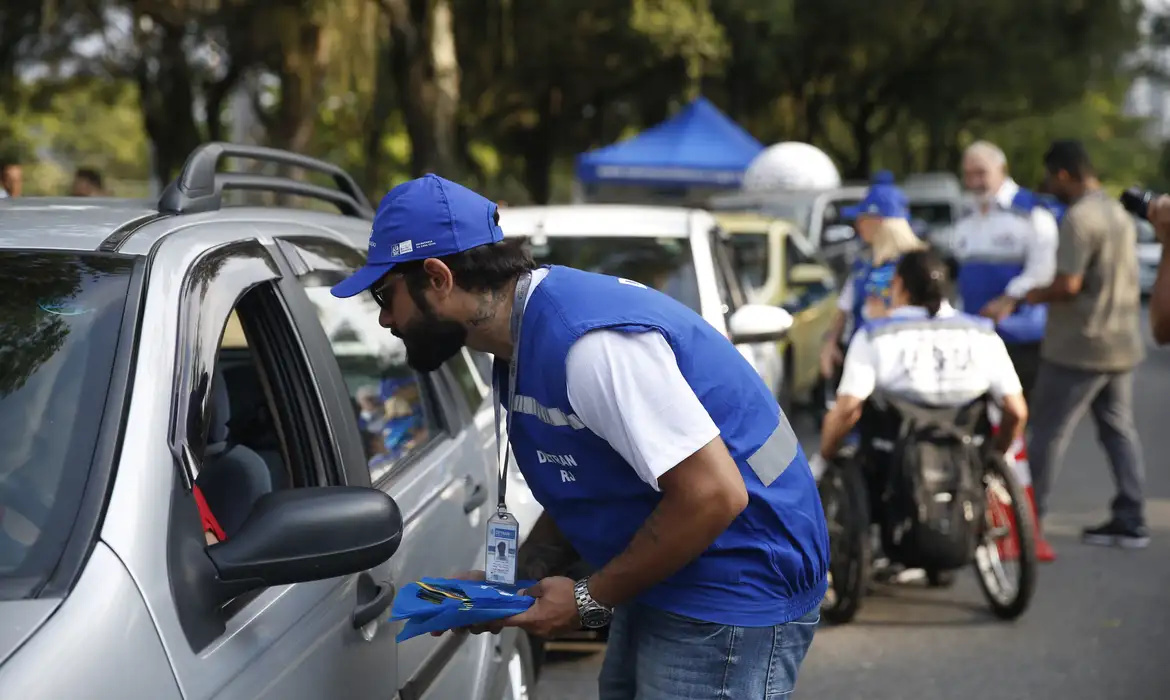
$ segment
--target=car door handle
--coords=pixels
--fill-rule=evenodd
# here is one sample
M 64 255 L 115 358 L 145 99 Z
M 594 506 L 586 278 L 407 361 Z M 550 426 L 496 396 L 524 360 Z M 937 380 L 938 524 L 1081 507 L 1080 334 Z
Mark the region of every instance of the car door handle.
M 353 612 L 352 621 L 354 629 L 360 629 L 373 622 L 390 607 L 395 597 L 396 589 L 391 582 L 376 582 L 368 572 L 364 572 L 358 576 L 357 591 L 358 602 Z
M 481 507 L 487 502 L 488 496 L 488 490 L 484 484 L 475 482 L 468 478 L 466 485 L 468 493 L 464 502 L 464 510 L 467 515 Z

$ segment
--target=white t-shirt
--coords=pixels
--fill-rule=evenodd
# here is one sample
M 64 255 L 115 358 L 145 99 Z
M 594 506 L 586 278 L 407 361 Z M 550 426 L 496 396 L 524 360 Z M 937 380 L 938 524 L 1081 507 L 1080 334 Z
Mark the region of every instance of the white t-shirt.
M 573 412 L 587 428 L 610 444 L 633 468 L 641 479 L 657 490 L 658 478 L 717 437 L 720 431 L 682 374 L 673 351 L 666 339 L 656 331 L 638 333 L 601 329 L 586 334 L 572 345 L 566 360 L 567 395 Z M 547 274 L 547 268 L 534 271 L 528 297 Z
M 990 327 L 954 327 L 928 320 L 926 310 L 920 307 L 900 307 L 892 311 L 891 318 L 922 319 L 923 323 L 900 326 L 896 332 L 877 331 L 855 333 L 846 356 L 837 395 L 866 399 L 878 390 L 936 406 L 955 406 L 965 404 L 988 392 L 998 401 L 1005 396 L 1022 393 L 1021 384 L 1003 341 Z M 941 318 L 954 317 L 956 311 L 945 302 L 937 316 Z

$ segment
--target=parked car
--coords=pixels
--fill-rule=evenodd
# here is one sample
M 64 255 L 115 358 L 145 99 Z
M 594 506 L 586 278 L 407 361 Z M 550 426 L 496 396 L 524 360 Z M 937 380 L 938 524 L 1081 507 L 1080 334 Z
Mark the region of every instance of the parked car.
M 711 214 L 702 210 L 670 207 L 585 204 L 541 207 L 511 207 L 501 210 L 500 223 L 506 237 L 524 237 L 539 264 L 557 264 L 627 278 L 665 292 L 698 313 L 735 344 L 777 396 L 781 394 L 784 379 L 776 341 L 784 337 L 792 323 L 792 315 L 772 306 L 749 303 L 732 265 L 724 236 Z
M 844 208 L 855 205 L 862 200 L 867 190 L 866 185 L 848 185 L 837 189 L 809 191 L 786 191 L 730 194 L 712 198 L 710 205 L 714 212 L 727 212 L 754 213 L 764 216 L 783 219 L 793 222 L 803 231 L 823 261 L 833 272 L 840 283 L 850 272 L 852 262 L 863 245 L 850 223 L 844 219 L 841 212 Z
M 376 327 L 376 308 L 370 296 L 336 301 L 327 289 L 364 261 L 351 236 L 370 227 L 371 207 L 348 174 L 326 163 L 271 149 L 209 144 L 198 148 L 158 202 L 25 198 L 0 201 L 0 418 L 0 697 L 173 700 L 366 697 L 486 699 L 532 697 L 534 673 L 527 637 L 518 634 L 425 636 L 397 645 L 398 625 L 385 622 L 397 587 L 423 576 L 453 574 L 482 564 L 495 465 L 474 425 L 473 370 L 463 355 L 426 377 L 409 370 L 401 343 Z M 278 163 L 330 175 L 337 189 L 273 177 L 215 172 L 224 156 Z M 256 189 L 331 202 L 342 214 L 273 207 L 224 207 L 222 190 Z M 217 520 L 223 535 L 208 535 L 207 516 Z
M 1157 238 L 1153 226 L 1147 220 L 1133 216 L 1137 230 L 1137 238 L 1139 273 L 1139 279 L 1142 296 L 1149 296 L 1152 292 L 1162 254 L 1162 245 Z
M 709 203 L 714 212 L 748 212 L 792 221 L 802 230 L 822 260 L 833 272 L 839 283 L 845 280 L 862 245 L 851 222 L 842 216 L 842 211 L 861 202 L 868 188 L 866 184 L 849 184 L 832 190 L 737 193 L 713 197 Z M 963 203 L 961 189 L 955 176 L 943 173 L 923 173 L 909 176 L 901 185 L 909 200 L 911 221 L 922 236 L 945 251 L 949 250 L 950 232 L 962 212 Z
M 794 404 L 813 401 L 820 380 L 819 357 L 822 340 L 834 315 L 838 291 L 832 271 L 820 262 L 812 245 L 793 222 L 754 214 L 720 213 L 715 216 L 722 228 L 728 232 L 733 267 L 737 272 L 751 302 L 780 306 L 793 316 L 793 325 L 779 345 L 785 382 L 781 392 L 781 404 L 789 411 Z

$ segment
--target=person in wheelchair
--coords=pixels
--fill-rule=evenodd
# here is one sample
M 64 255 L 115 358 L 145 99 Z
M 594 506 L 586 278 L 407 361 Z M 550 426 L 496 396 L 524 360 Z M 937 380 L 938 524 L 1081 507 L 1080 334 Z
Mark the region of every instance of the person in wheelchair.
M 820 450 L 809 463 L 819 481 L 830 527 L 831 603 L 821 609 L 832 623 L 848 622 L 857 614 L 872 572 L 885 579 L 904 580 L 924 574 L 931 586 L 949 586 L 957 569 L 974 562 L 979 582 L 996 616 L 1014 620 L 1027 608 L 1035 583 L 1035 531 L 1022 489 L 1005 459 L 1014 437 L 1022 433 L 1028 414 L 1021 383 L 1005 346 L 989 320 L 956 312 L 946 301 L 949 285 L 947 265 L 932 251 L 914 251 L 900 258 L 892 283 L 892 311 L 886 318 L 871 320 L 852 338 L 845 359 L 836 401 L 823 420 Z M 990 401 L 1000 405 L 1002 415 L 998 432 L 992 434 L 988 410 Z M 845 440 L 856 436 L 857 452 L 837 456 Z M 872 524 L 880 531 L 881 557 L 872 552 Z
M 822 473 L 825 461 L 833 458 L 861 419 L 865 403 L 876 393 L 924 406 L 942 408 L 967 406 L 987 394 L 1002 408 L 1001 426 L 994 438 L 995 449 L 1006 454 L 1015 436 L 1021 433 L 1028 417 L 1022 387 L 1004 343 L 988 320 L 959 313 L 946 301 L 949 284 L 947 265 L 933 252 L 926 250 L 907 253 L 898 263 L 891 286 L 891 313 L 885 318 L 869 321 L 851 340 L 844 362 L 835 405 L 824 417 L 819 455 L 815 456 L 814 474 Z

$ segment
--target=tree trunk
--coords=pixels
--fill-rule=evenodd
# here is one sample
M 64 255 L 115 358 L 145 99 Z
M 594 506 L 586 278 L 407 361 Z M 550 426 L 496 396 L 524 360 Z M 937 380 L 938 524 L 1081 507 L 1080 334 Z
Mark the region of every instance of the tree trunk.
M 556 138 L 562 117 L 560 90 L 554 87 L 549 90 L 540 102 L 539 109 L 539 118 L 535 126 L 529 130 L 525 139 L 524 156 L 524 182 L 533 203 L 540 205 L 548 204 L 551 199 L 551 173 L 556 151 Z
M 856 151 L 854 162 L 846 174 L 846 178 L 868 181 L 872 171 L 872 152 L 876 136 L 870 131 L 870 123 L 875 111 L 875 106 L 871 104 L 864 104 L 859 107 L 857 115 L 851 126 L 852 134 Z
M 363 146 L 364 164 L 361 184 L 366 192 L 376 197 L 384 187 L 382 163 L 383 158 L 382 145 L 388 120 L 392 114 L 395 107 L 395 99 L 393 65 L 393 53 L 391 41 L 388 37 L 378 48 L 374 90 L 371 108 L 366 120 L 365 141 Z
M 191 74 L 183 48 L 184 29 L 181 24 L 164 23 L 154 19 L 162 34 L 157 44 L 144 54 L 135 67 L 135 77 L 139 90 L 139 99 L 145 130 L 154 150 L 153 174 L 161 186 L 168 184 L 179 171 L 192 151 L 203 141 L 194 114 L 194 88 Z M 149 39 L 143 39 L 144 43 L 150 44 Z
M 461 76 L 457 57 L 450 0 L 387 0 L 387 7 L 391 13 L 394 75 L 401 101 L 406 128 L 411 144 L 411 173 L 415 178 L 432 171 L 456 179 L 458 159 L 456 141 Z

